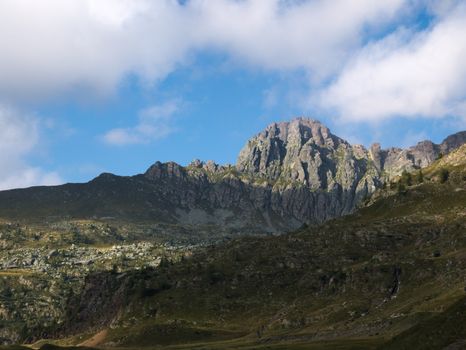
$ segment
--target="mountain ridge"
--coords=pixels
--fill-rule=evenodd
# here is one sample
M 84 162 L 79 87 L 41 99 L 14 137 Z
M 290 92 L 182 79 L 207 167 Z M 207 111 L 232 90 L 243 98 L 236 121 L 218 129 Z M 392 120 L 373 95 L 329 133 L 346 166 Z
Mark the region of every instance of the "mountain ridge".
M 236 165 L 218 165 L 212 161 L 204 162 L 197 160 L 184 167 L 174 162 L 155 162 L 144 173 L 132 176 L 118 176 L 105 172 L 87 183 L 0 191 L 0 217 L 17 219 L 27 213 L 27 218 L 50 219 L 63 217 L 81 219 L 92 218 L 103 219 L 108 218 L 172 224 L 188 227 L 207 227 L 227 233 L 246 231 L 252 233 L 269 233 L 293 230 L 305 223 L 317 223 L 352 212 L 361 201 L 405 171 L 411 171 L 429 165 L 442 154 L 447 153 L 466 142 L 466 131 L 450 135 L 440 145 L 429 141 L 423 141 L 407 149 L 396 148 L 382 149 L 378 143 L 368 149 L 360 145 L 354 145 L 332 134 L 330 130 L 317 120 L 297 118 L 287 122 L 273 123 L 249 140 L 240 152 Z

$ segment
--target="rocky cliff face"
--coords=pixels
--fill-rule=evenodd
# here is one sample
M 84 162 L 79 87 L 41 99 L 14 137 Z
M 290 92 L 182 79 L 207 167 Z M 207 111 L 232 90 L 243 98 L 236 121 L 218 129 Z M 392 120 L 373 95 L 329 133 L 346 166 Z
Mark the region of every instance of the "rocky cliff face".
M 392 148 L 384 150 L 379 144 L 373 144 L 369 150 L 360 145 L 352 145 L 331 133 L 329 129 L 316 120 L 300 118 L 288 122 L 270 124 L 265 130 L 249 140 L 240 153 L 236 166 L 238 171 L 256 178 L 266 179 L 268 183 L 267 189 L 274 200 L 269 203 L 270 207 L 284 215 L 289 215 L 301 221 L 318 222 L 351 212 L 362 199 L 368 196 L 384 183 L 400 175 L 404 171 L 410 171 L 428 166 L 442 154 L 448 153 L 466 142 L 466 132 L 461 132 L 450 136 L 439 145 L 435 144 L 430 141 L 423 141 L 408 149 Z
M 329 129 L 316 120 L 298 118 L 288 122 L 274 123 L 248 141 L 240 153 L 236 165 L 221 166 L 211 161 L 205 163 L 197 160 L 185 167 L 172 162 L 154 164 L 143 174 L 131 177 L 120 177 L 110 174 L 104 174 L 86 184 L 67 185 L 0 192 L 0 217 L 21 217 L 22 213 L 27 213 L 28 217 L 107 218 L 180 225 L 197 233 L 200 229 L 247 233 L 260 232 L 281 232 L 299 227 L 304 223 L 317 223 L 352 212 L 363 199 L 369 196 L 378 188 L 403 172 L 427 166 L 441 154 L 445 154 L 466 142 L 466 131 L 448 137 L 439 145 L 426 140 L 408 149 L 391 148 L 383 150 L 379 144 L 374 144 L 368 149 L 360 145 L 352 145 L 331 133 Z
M 466 130 L 449 136 L 439 145 L 427 140 L 420 142 L 416 145 L 407 149 L 395 148 L 390 148 L 386 150 L 382 150 L 379 144 L 375 144 L 371 147 L 370 154 L 381 174 L 379 175 L 385 180 L 389 180 L 399 175 L 404 171 L 411 171 L 428 166 L 434 162 L 439 156 L 447 154 L 461 146 L 466 142 Z
M 263 179 L 268 183 L 265 187 L 273 200 L 268 204 L 273 210 L 294 217 L 300 221 L 317 222 L 333 217 L 349 213 L 360 200 L 375 190 L 380 184 L 377 168 L 368 158 L 368 152 L 361 146 L 354 146 L 332 134 L 327 127 L 314 120 L 299 118 L 289 122 L 275 123 L 248 141 L 240 153 L 236 166 L 238 171 L 257 179 Z
M 360 145 L 352 145 L 331 133 L 329 129 L 318 121 L 304 118 L 298 118 L 288 122 L 274 123 L 248 141 L 240 153 L 235 166 L 219 166 L 211 161 L 206 163 L 196 160 L 185 168 L 173 163 L 155 163 L 145 174 L 146 178 L 156 182 L 167 181 L 183 186 L 190 185 L 189 190 L 180 191 L 178 186 L 170 195 L 178 205 L 179 219 L 187 222 L 198 223 L 203 220 L 240 227 L 247 223 L 255 223 L 270 231 L 296 227 L 305 222 L 309 223 L 320 222 L 352 212 L 361 200 L 369 196 L 380 186 L 398 176 L 404 171 L 410 171 L 430 165 L 441 154 L 447 153 L 466 142 L 466 131 L 448 137 L 440 146 L 429 141 L 423 141 L 408 149 L 392 148 L 384 150 L 376 143 L 368 150 Z M 204 203 L 206 210 L 200 210 L 200 203 Z
M 238 157 L 237 167 L 239 171 L 266 177 L 272 180 L 285 179 L 299 182 L 315 190 L 328 188 L 331 183 L 335 182 L 346 188 L 350 187 L 351 182 L 361 180 L 361 174 L 358 168 L 353 166 L 359 161 L 365 164 L 365 170 L 370 170 L 367 175 L 375 177 L 379 183 L 392 179 L 405 171 L 410 171 L 428 166 L 440 156 L 448 153 L 466 143 L 466 130 L 449 136 L 439 145 L 427 140 L 420 142 L 416 145 L 407 149 L 396 148 L 382 149 L 379 143 L 373 144 L 369 150 L 360 145 L 353 145 L 332 134 L 329 129 L 316 120 L 297 118 L 290 122 L 276 123 L 270 125 L 263 131 L 248 141 Z M 348 168 L 346 181 L 339 176 L 335 169 Z

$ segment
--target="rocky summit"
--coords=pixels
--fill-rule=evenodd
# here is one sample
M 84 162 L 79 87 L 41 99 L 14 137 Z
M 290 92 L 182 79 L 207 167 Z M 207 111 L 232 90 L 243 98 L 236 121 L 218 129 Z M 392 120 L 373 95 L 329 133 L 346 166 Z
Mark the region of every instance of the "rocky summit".
M 85 184 L 68 184 L 52 187 L 40 187 L 0 192 L 0 217 L 17 219 L 58 221 L 64 219 L 93 219 L 141 222 L 172 228 L 176 225 L 176 233 L 185 232 L 192 240 L 198 236 L 219 238 L 244 233 L 269 233 L 289 231 L 305 224 L 314 224 L 353 212 L 358 205 L 373 193 L 405 172 L 426 167 L 442 155 L 447 154 L 466 142 L 466 132 L 460 132 L 446 138 L 440 145 L 425 140 L 407 149 L 394 148 L 382 149 L 378 143 L 368 149 L 360 145 L 354 145 L 332 134 L 328 128 L 315 119 L 297 118 L 288 122 L 274 123 L 248 141 L 239 154 L 236 165 L 219 165 L 211 161 L 207 162 L 196 160 L 184 167 L 173 162 L 164 163 L 156 162 L 144 174 L 128 177 L 104 174 Z M 157 235 L 156 229 L 150 233 Z

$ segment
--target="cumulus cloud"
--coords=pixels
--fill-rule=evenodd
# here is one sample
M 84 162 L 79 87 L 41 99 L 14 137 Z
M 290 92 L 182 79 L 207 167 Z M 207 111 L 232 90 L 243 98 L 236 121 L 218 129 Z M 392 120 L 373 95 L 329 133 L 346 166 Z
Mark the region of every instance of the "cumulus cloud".
M 324 76 L 335 71 L 353 49 L 360 45 L 368 28 L 381 26 L 392 18 L 406 1 L 402 0 L 382 1 L 359 0 L 355 1 L 338 0 L 329 2 L 324 0 L 306 1 L 263 1 L 259 0 L 241 1 L 218 0 L 216 1 L 193 1 L 192 6 L 201 17 L 201 33 L 206 43 L 224 50 L 240 60 L 269 69 L 289 69 L 304 68 L 315 75 Z
M 50 185 L 57 184 L 62 182 L 58 174 L 51 172 L 47 172 L 38 167 L 29 166 L 25 158 L 31 155 L 39 142 L 39 121 L 36 117 L 25 115 L 10 107 L 4 105 L 0 105 L 0 170 L 0 190 L 16 187 L 26 187 L 34 185 Z
M 101 93 L 110 93 L 127 74 L 135 74 L 149 83 L 164 77 L 189 58 L 191 52 L 208 49 L 221 50 L 228 53 L 237 60 L 269 69 L 290 69 L 303 68 L 321 76 L 335 72 L 351 50 L 360 45 L 368 28 L 381 26 L 392 18 L 407 0 L 336 0 L 331 2 L 323 0 L 297 1 L 271 0 L 190 0 L 183 3 L 174 0 L 43 0 L 5 0 L 0 2 L 0 77 L 0 95 L 14 97 L 34 97 L 66 91 L 85 90 Z
M 163 79 L 180 65 L 188 62 L 195 53 L 204 50 L 218 50 L 225 53 L 236 62 L 271 70 L 301 70 L 309 76 L 313 96 L 319 96 L 319 106 L 332 110 L 348 120 L 377 120 L 394 116 L 441 116 L 466 113 L 464 71 L 466 18 L 464 2 L 456 0 L 435 1 L 397 0 L 306 0 L 163 0 L 157 1 L 141 0 L 5 0 L 0 2 L 0 98 L 14 98 L 53 96 L 65 92 L 112 93 L 126 75 L 135 74 L 148 84 Z M 411 10 L 423 7 L 437 19 L 431 27 L 422 31 L 400 29 L 387 36 L 379 33 L 399 24 L 399 20 Z M 123 139 L 129 135 L 122 130 L 114 130 L 114 139 Z M 330 80 L 334 82 L 320 94 L 323 82 Z
M 363 48 L 338 76 L 335 82 L 322 92 L 320 104 L 328 108 L 333 108 L 343 120 L 356 121 L 377 121 L 395 116 L 410 117 L 428 117 L 437 118 L 451 116 L 466 118 L 466 7 L 464 3 L 448 10 L 443 9 L 438 21 L 425 30 L 416 32 L 402 29 Z
M 163 138 L 172 133 L 175 129 L 172 124 L 172 120 L 175 113 L 179 111 L 179 101 L 172 100 L 160 105 L 155 105 L 140 111 L 138 118 L 138 122 L 136 126 L 128 128 L 116 128 L 108 131 L 103 137 L 104 142 L 110 145 L 120 146 L 134 144 L 143 144 Z
M 152 81 L 164 76 L 174 68 L 178 61 L 182 60 L 187 49 L 186 43 L 190 41 L 189 25 L 183 24 L 186 17 L 179 6 L 170 1 L 120 0 L 45 0 L 41 2 L 26 0 L 8 0 L 0 2 L 0 69 L 1 80 L 0 91 L 4 97 L 23 98 L 51 96 L 62 91 L 72 92 L 90 89 L 92 93 L 108 93 L 114 90 L 122 78 L 131 73 L 139 74 L 142 79 Z

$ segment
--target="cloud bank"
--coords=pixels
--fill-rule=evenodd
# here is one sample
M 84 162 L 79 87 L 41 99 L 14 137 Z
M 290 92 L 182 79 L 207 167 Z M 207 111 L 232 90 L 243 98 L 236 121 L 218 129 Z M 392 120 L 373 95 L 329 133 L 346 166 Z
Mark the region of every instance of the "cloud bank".
M 81 89 L 90 89 L 95 93 L 106 93 L 115 89 L 122 78 L 129 74 L 136 74 L 145 81 L 152 82 L 162 79 L 197 52 L 204 50 L 218 50 L 227 53 L 238 62 L 263 68 L 283 70 L 304 68 L 314 76 L 323 77 L 336 72 L 351 52 L 360 46 L 368 29 L 381 27 L 395 17 L 407 0 L 336 0 L 331 2 L 323 0 L 304 1 L 262 0 L 190 0 L 183 3 L 173 0 L 43 0 L 5 0 L 0 3 L 0 77 L 0 94 L 13 97 L 53 95 L 65 91 L 71 92 Z

